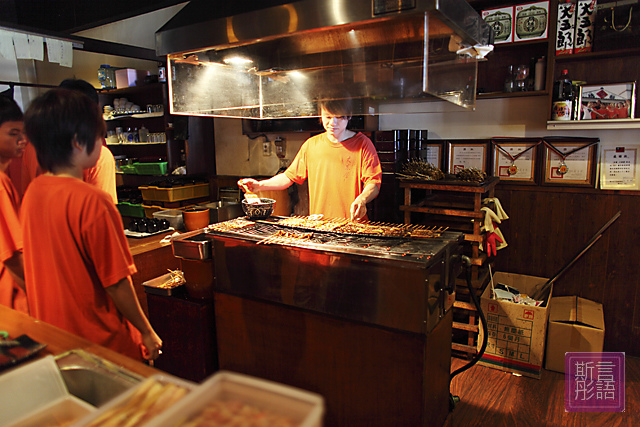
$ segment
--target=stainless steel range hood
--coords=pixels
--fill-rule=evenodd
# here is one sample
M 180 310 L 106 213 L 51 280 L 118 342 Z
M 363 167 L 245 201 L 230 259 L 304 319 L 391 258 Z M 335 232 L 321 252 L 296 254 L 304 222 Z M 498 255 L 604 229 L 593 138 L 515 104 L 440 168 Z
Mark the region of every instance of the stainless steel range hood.
M 205 19 L 199 7 L 200 2 L 192 2 L 155 34 L 157 55 L 167 55 L 168 62 L 171 114 L 264 119 L 317 116 L 316 102 L 321 99 L 339 99 L 348 95 L 356 100 L 356 114 L 379 114 L 378 106 L 381 102 L 437 96 L 467 108 L 475 107 L 476 59 L 456 54 L 461 47 L 488 44 L 492 36 L 491 30 L 474 10 L 463 0 L 302 0 L 224 17 Z

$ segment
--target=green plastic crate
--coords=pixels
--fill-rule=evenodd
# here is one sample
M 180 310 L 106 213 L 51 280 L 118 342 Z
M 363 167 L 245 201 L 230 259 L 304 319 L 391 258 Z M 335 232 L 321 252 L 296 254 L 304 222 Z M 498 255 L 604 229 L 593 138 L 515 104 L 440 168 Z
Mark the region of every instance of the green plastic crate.
M 137 174 L 140 175 L 164 175 L 167 173 L 168 163 L 166 162 L 157 162 L 155 163 L 134 163 L 133 165 Z
M 122 164 L 121 169 L 124 174 L 137 174 L 136 170 L 134 165 L 123 165 Z
M 126 202 L 122 202 L 117 204 L 117 208 L 122 216 L 142 218 L 146 217 L 145 216 L 145 211 L 143 205 L 139 204 L 133 204 Z

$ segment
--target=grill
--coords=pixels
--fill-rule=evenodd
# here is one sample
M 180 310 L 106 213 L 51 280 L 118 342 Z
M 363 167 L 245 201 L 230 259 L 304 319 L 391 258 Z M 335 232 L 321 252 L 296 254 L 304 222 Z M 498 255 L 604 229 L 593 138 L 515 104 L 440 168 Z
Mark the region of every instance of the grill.
M 280 245 L 292 247 L 346 254 L 359 255 L 381 259 L 423 263 L 427 262 L 453 242 L 458 242 L 461 237 L 460 232 L 452 232 L 441 229 L 421 227 L 405 228 L 408 235 L 411 230 L 430 231 L 433 237 L 425 238 L 362 235 L 329 231 L 315 230 L 310 228 L 285 225 L 280 223 L 287 218 L 273 217 L 267 220 L 254 222 L 241 219 L 232 220 L 210 226 L 206 233 L 211 236 L 228 237 L 237 238 L 265 245 Z M 393 227 L 388 226 L 387 229 L 399 230 L 404 228 L 400 226 Z
M 271 217 L 266 220 L 251 221 L 239 218 L 209 226 L 205 231 L 212 244 L 215 292 L 276 303 L 384 327 L 423 334 L 433 329 L 451 307 L 454 298 L 445 289 L 453 289 L 457 267 L 449 261 L 459 252 L 463 236 L 460 232 L 422 228 L 406 230 L 432 234 L 431 238 L 398 237 L 403 233 L 394 232 L 394 236 L 377 236 L 317 230 L 287 225 L 288 217 Z M 386 227 L 372 224 L 370 229 L 375 231 L 397 229 L 402 226 Z

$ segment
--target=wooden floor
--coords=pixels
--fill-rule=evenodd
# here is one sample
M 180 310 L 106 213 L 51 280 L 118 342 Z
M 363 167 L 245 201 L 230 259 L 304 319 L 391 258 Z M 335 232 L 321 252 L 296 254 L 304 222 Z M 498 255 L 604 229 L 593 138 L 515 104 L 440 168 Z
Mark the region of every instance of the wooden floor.
M 640 358 L 626 356 L 625 377 L 626 411 L 622 413 L 594 413 L 564 412 L 564 374 L 544 370 L 541 379 L 520 377 L 498 370 L 477 365 L 454 377 L 451 386 L 451 391 L 454 396 L 459 396 L 460 400 L 453 411 L 448 417 L 445 425 L 454 427 L 481 426 L 506 426 L 510 427 L 523 426 L 581 426 L 640 426 Z M 466 360 L 452 358 L 452 372 L 466 364 Z

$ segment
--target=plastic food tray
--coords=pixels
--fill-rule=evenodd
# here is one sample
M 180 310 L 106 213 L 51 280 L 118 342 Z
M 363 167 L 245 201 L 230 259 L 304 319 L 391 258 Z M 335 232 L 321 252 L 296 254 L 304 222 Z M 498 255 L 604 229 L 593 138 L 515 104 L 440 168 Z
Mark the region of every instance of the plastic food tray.
M 183 228 L 183 223 L 182 210 L 178 209 L 167 209 L 165 210 L 159 210 L 153 213 L 153 217 L 159 219 L 164 219 L 168 220 L 172 228 L 178 230 Z
M 290 420 L 293 425 L 303 427 L 321 427 L 324 414 L 324 399 L 320 395 L 296 388 L 273 382 L 253 377 L 221 370 L 205 381 L 188 395 L 159 416 L 150 421 L 148 426 L 170 426 L 181 425 L 189 419 L 198 415 L 209 405 L 215 401 L 239 401 L 270 413 L 283 416 Z
M 155 163 L 134 163 L 133 165 L 135 169 L 136 174 L 141 175 L 164 175 L 167 173 L 167 169 L 168 165 L 167 162 L 157 162 Z
M 182 210 L 190 208 L 196 205 L 190 205 L 175 209 L 168 209 L 158 206 L 152 206 L 142 205 L 144 209 L 146 218 L 159 218 L 155 214 L 160 212 L 169 210 L 174 211 L 179 211 L 182 218 Z M 160 217 L 161 220 L 165 218 Z M 173 228 L 179 228 L 178 226 Z
M 100 407 L 99 409 L 82 418 L 72 425 L 72 427 L 79 427 L 88 425 L 106 412 L 118 407 L 126 405 L 134 394 L 143 387 L 150 381 L 157 381 L 163 384 L 172 383 L 176 385 L 190 390 L 177 404 L 188 396 L 196 386 L 194 382 L 187 381 L 177 377 L 166 374 L 157 374 L 148 378 L 136 386 L 129 389 Z M 152 419 L 154 419 L 164 412 L 160 412 Z M 147 426 L 152 420 L 150 420 L 143 425 Z M 171 407 L 175 406 L 175 404 L 170 406 Z
M 165 296 L 170 296 L 176 294 L 180 294 L 184 292 L 184 285 L 180 285 L 170 288 L 161 288 L 157 286 L 167 281 L 171 277 L 171 273 L 167 273 L 163 275 L 147 281 L 142 284 L 144 288 L 146 293 Z
M 96 410 L 93 406 L 69 394 L 53 356 L 49 355 L 44 358 L 32 362 L 0 376 L 0 426 L 30 426 L 55 425 L 52 421 L 72 422 Z
M 209 183 L 202 183 L 198 184 L 169 188 L 163 188 L 155 186 L 143 186 L 137 187 L 142 191 L 142 196 L 145 201 L 153 201 L 172 202 L 184 200 L 200 198 L 209 196 Z
M 142 205 L 138 204 L 133 204 L 126 202 L 121 202 L 116 205 L 119 211 L 122 216 L 134 217 L 143 218 L 145 215 L 145 211 Z
M 123 165 L 120 167 L 122 172 L 125 174 L 135 174 L 137 173 L 134 165 Z

